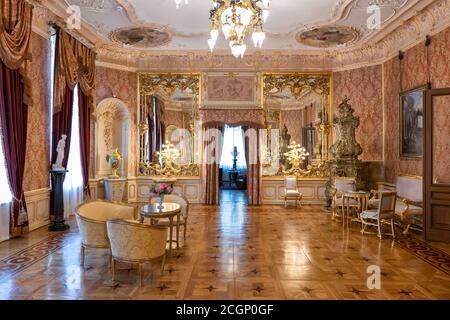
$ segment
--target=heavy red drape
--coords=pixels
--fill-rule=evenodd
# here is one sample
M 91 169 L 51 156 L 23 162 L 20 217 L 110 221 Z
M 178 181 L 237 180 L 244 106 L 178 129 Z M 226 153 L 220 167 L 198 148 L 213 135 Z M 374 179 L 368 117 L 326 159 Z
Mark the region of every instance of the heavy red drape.
M 11 212 L 10 227 L 10 236 L 13 237 L 19 236 L 28 231 L 28 216 L 26 210 L 26 206 L 23 189 L 23 182 L 26 150 L 27 126 L 28 106 L 24 104 L 23 97 L 24 87 L 19 70 L 11 70 L 0 60 L 0 114 L 2 134 L 3 138 L 2 140 L 8 179 L 13 197 L 13 204 Z
M 149 112 L 147 115 L 148 125 L 148 136 L 149 142 L 148 140 L 149 158 L 149 162 L 152 162 L 153 160 L 153 151 L 154 153 L 153 144 L 153 137 L 154 125 L 153 121 L 154 121 L 152 116 Z
M 260 129 L 253 128 L 247 129 L 248 143 L 248 156 L 247 160 L 248 166 L 248 204 L 251 205 L 257 206 L 262 204 L 261 189 L 262 181 L 262 171 L 260 155 L 261 133 Z
M 67 168 L 71 141 L 72 123 L 73 105 L 74 91 L 67 87 L 65 95 L 64 100 L 59 111 L 53 114 L 52 149 L 52 158 L 51 164 L 55 163 L 57 156 L 56 148 L 60 139 L 62 135 L 66 135 L 67 137 L 65 142 L 64 157 L 62 164 L 64 168 Z M 50 214 L 54 216 L 53 199 L 55 193 L 51 192 L 50 197 Z M 54 186 L 53 174 L 52 177 L 52 186 Z
M 91 97 L 84 94 L 80 86 L 78 87 L 79 107 L 79 123 L 80 145 L 80 154 L 84 188 L 84 192 L 86 196 L 90 196 L 89 181 L 90 140 L 90 124 L 91 106 L 92 102 Z
M 154 104 L 157 106 L 154 108 L 155 112 L 154 116 L 156 125 L 155 132 L 155 151 L 160 151 L 161 145 L 161 129 L 160 120 L 159 103 L 159 99 L 155 97 L 154 102 Z
M 219 126 L 208 127 L 203 129 L 203 139 L 204 143 L 202 171 L 202 187 L 203 192 L 202 196 L 204 204 L 211 205 L 219 205 L 220 201 L 219 176 L 219 169 L 222 147 L 222 134 Z

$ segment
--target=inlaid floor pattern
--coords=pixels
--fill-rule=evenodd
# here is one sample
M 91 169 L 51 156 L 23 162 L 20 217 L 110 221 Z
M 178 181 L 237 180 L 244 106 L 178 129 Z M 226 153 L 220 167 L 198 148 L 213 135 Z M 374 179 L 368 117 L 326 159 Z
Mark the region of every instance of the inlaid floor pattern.
M 331 220 L 330 215 L 320 207 L 305 206 L 299 209 L 276 206 L 247 207 L 239 194 L 224 194 L 222 206 L 212 206 L 192 205 L 189 218 L 188 237 L 180 250 L 175 250 L 167 260 L 164 273 L 160 274 L 160 263 L 146 264 L 144 286 L 139 288 L 137 267 L 118 263 L 117 282 L 112 283 L 109 269 L 108 252 L 104 250 L 87 250 L 86 268 L 80 266 L 80 240 L 74 219 L 70 219 L 71 231 L 61 234 L 50 234 L 44 228 L 33 233 L 27 238 L 8 241 L 0 244 L 0 299 L 450 299 L 450 271 L 449 256 L 442 250 L 435 251 L 422 241 L 402 239 L 396 242 L 388 239 L 379 241 L 375 235 L 360 235 L 358 223 L 349 224 Z M 372 265 L 381 267 L 381 289 L 368 289 L 367 284 L 368 277 L 367 268 Z

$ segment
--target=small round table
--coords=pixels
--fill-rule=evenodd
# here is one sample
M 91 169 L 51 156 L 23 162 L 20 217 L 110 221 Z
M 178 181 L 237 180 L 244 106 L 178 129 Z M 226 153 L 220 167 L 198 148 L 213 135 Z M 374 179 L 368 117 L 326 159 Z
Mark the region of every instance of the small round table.
M 150 218 L 152 224 L 155 219 L 160 219 L 165 218 L 169 219 L 169 231 L 170 235 L 169 246 L 169 254 L 172 250 L 173 222 L 174 217 L 177 216 L 177 222 L 176 226 L 177 230 L 176 238 L 177 250 L 179 247 L 179 230 L 180 218 L 181 206 L 178 204 L 165 202 L 162 209 L 158 209 L 158 203 L 145 205 L 140 211 L 140 222 L 143 223 L 145 218 Z
M 345 216 L 345 208 L 347 212 L 347 216 L 349 219 L 350 213 L 350 207 L 354 207 L 356 208 L 358 217 L 354 220 L 360 222 L 360 215 L 363 211 L 367 210 L 370 196 L 371 192 L 361 191 L 348 191 L 343 194 L 342 199 L 342 205 L 343 219 Z M 357 204 L 351 205 L 350 202 L 351 199 L 355 200 Z

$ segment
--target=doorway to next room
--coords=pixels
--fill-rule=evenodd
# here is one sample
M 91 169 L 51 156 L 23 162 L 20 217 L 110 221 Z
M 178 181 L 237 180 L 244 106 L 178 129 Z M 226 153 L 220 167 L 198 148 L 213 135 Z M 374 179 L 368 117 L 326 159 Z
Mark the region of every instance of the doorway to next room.
M 246 127 L 225 125 L 223 137 L 223 143 L 219 168 L 220 203 L 223 204 L 233 202 L 238 203 L 247 202 L 247 187 L 248 149 L 247 140 L 245 134 Z

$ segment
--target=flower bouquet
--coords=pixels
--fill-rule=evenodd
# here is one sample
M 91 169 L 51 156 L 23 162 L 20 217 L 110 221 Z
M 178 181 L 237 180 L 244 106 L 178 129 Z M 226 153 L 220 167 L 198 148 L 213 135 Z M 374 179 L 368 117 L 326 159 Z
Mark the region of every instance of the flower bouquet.
M 151 186 L 150 193 L 150 198 L 158 197 L 159 199 L 159 204 L 157 208 L 161 211 L 164 207 L 163 205 L 164 199 L 164 195 L 172 194 L 173 192 L 173 186 L 167 183 L 160 183 L 158 184 L 154 184 Z

